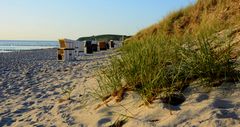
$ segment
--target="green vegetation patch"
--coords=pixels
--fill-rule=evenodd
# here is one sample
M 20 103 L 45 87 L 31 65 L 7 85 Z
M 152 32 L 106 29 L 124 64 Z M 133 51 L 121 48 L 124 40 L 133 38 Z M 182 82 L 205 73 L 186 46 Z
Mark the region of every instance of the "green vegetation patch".
M 105 35 L 101 35 L 86 37 L 82 37 L 77 40 L 80 41 L 90 40 L 105 41 L 116 40 L 121 41 L 122 39 L 126 39 L 132 36 L 120 35 L 115 35 L 107 34 Z
M 101 70 L 99 74 L 99 88 L 95 92 L 98 96 L 104 100 L 111 96 L 122 96 L 123 91 L 131 90 L 140 93 L 146 105 L 158 98 L 170 103 L 166 98 L 171 100 L 171 96 L 176 98 L 176 95 L 181 95 L 182 91 L 191 84 L 194 80 L 200 80 L 203 87 L 213 87 L 218 86 L 225 82 L 229 81 L 234 82 L 239 80 L 238 77 L 239 73 L 236 69 L 236 61 L 231 56 L 233 48 L 231 37 L 227 36 L 228 34 L 217 35 L 222 29 L 230 29 L 231 25 L 239 23 L 234 16 L 223 22 L 218 20 L 218 16 L 214 17 L 207 17 L 227 8 L 224 2 L 228 1 L 230 6 L 237 2 L 233 0 L 220 1 L 212 0 L 206 0 L 204 4 L 203 0 L 199 0 L 197 3 L 170 15 L 161 22 L 149 28 L 142 31 L 135 36 L 127 40 L 125 45 L 121 49 L 121 55 L 115 57 L 111 60 L 110 65 Z M 239 13 L 236 13 L 235 17 L 239 17 Z M 200 16 L 198 18 L 194 16 Z

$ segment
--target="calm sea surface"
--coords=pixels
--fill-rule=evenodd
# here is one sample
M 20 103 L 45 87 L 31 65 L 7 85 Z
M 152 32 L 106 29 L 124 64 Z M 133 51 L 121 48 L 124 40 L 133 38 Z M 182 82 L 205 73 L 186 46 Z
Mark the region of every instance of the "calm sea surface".
M 57 41 L 23 41 L 7 40 L 0 40 L 0 52 L 9 52 L 25 50 L 42 49 L 51 48 L 55 48 L 59 47 L 59 45 Z

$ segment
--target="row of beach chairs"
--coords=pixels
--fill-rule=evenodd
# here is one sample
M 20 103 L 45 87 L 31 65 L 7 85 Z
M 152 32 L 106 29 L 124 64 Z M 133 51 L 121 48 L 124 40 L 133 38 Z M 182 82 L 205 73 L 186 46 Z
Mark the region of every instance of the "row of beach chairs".
M 119 41 L 114 41 L 112 40 L 108 42 L 102 41 L 99 42 L 95 41 L 76 41 L 68 39 L 59 39 L 59 46 L 60 46 L 58 50 L 58 60 L 65 61 L 69 61 L 76 60 L 76 58 L 84 53 L 85 54 L 91 54 L 98 51 L 110 49 L 117 47 L 119 47 L 121 42 Z

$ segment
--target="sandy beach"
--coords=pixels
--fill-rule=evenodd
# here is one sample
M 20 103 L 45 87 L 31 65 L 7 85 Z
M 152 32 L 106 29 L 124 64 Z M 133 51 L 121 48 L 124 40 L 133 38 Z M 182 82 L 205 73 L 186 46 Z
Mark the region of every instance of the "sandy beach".
M 0 118 L 0 126 L 64 126 L 79 125 L 72 116 L 71 112 L 69 111 L 70 105 L 81 105 L 81 94 L 88 95 L 83 92 L 87 92 L 85 86 L 87 81 L 91 81 L 94 74 L 93 72 L 105 61 L 108 56 L 109 52 L 102 52 L 98 54 L 90 55 L 81 57 L 79 61 L 69 62 L 56 61 L 57 51 L 54 49 L 47 49 L 45 50 L 24 51 L 18 52 L 4 53 L 0 54 Z M 65 89 L 74 88 L 74 90 L 71 96 L 75 101 L 68 101 L 59 103 L 59 100 L 66 98 L 64 93 Z
M 232 85 L 226 83 L 219 87 L 210 90 L 191 87 L 184 92 L 186 99 L 184 103 L 178 106 L 172 106 L 164 104 L 157 100 L 151 105 L 147 106 L 143 105 L 141 98 L 137 93 L 131 91 L 124 94 L 124 100 L 119 103 L 115 103 L 114 99 L 96 109 L 102 102 L 94 97 L 92 92 L 98 85 L 96 78 L 96 71 L 109 61 L 109 58 L 116 53 L 112 50 L 95 53 L 91 55 L 80 57 L 78 61 L 68 62 L 56 61 L 56 49 L 46 49 L 40 50 L 5 53 L 0 53 L 0 127 L 4 126 L 21 127 L 66 127 L 70 126 L 75 127 L 107 127 L 118 121 L 124 122 L 124 127 L 173 127 L 177 126 L 206 127 L 239 127 L 240 123 L 240 84 L 237 83 Z M 70 93 L 71 100 L 66 99 L 69 97 L 68 93 Z M 69 90 L 71 92 L 65 92 Z

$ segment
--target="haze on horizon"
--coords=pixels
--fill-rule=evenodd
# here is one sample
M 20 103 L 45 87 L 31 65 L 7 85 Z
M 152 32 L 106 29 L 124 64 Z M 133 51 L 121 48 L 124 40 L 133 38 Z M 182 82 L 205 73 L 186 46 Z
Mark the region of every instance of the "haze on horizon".
M 172 1 L 154 0 L 149 1 L 143 0 L 73 0 L 69 1 L 65 0 L 1 0 L 0 9 L 0 13 L 1 17 L 0 22 L 0 40 L 56 40 L 59 38 L 65 38 L 76 39 L 83 36 L 89 36 L 103 34 L 116 34 L 133 35 L 140 30 L 152 24 L 157 22 L 172 11 L 176 10 L 195 2 L 195 0 L 170 0 Z

